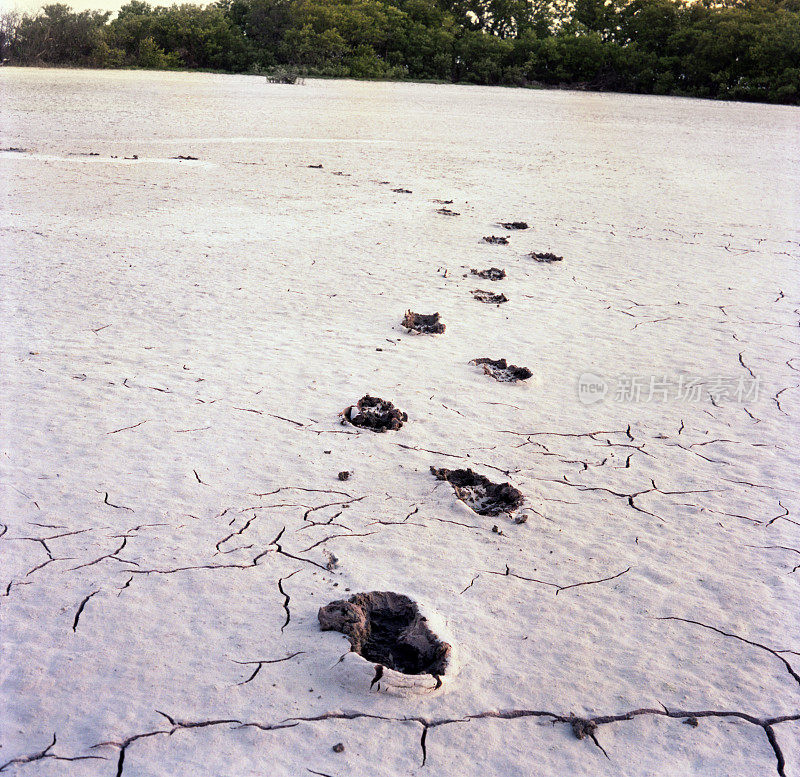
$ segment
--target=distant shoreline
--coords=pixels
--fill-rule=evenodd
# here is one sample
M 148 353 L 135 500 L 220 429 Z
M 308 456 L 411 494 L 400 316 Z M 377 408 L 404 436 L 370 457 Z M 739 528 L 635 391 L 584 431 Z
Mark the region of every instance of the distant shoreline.
M 722 0 L 708 4 L 681 0 L 585 0 L 565 5 L 554 2 L 465 4 L 454 0 L 234 0 L 214 3 L 153 6 L 145 0 L 130 0 L 115 13 L 97 10 L 76 11 L 64 4 L 47 4 L 34 14 L 14 12 L 0 14 L 0 61 L 22 66 L 60 66 L 262 74 L 278 83 L 292 83 L 303 77 L 427 83 L 449 83 L 685 97 L 742 102 L 800 105 L 800 9 L 793 0 Z
M 505 89 L 512 90 L 581 92 L 595 94 L 614 94 L 647 97 L 682 99 L 704 102 L 777 106 L 789 108 L 800 108 L 800 103 L 779 103 L 762 100 L 751 100 L 681 94 L 660 94 L 600 88 L 593 88 L 589 82 L 583 82 L 556 84 L 547 84 L 536 82 L 525 84 L 478 84 L 468 81 L 456 81 L 441 79 L 370 77 L 340 76 L 301 72 L 297 75 L 300 82 L 304 79 L 326 81 L 348 81 L 374 83 L 420 84 L 466 86 L 494 89 Z M 103 68 L 91 65 L 63 64 L 4 63 L 0 70 L 16 68 L 30 70 L 36 69 L 49 70 L 70 70 L 108 72 L 116 71 L 166 73 L 198 73 L 216 75 L 245 76 L 267 80 L 268 73 L 242 72 L 203 68 L 150 68 L 130 66 Z M 302 83 L 292 85 L 301 87 Z M 281 84 L 288 87 L 292 84 Z

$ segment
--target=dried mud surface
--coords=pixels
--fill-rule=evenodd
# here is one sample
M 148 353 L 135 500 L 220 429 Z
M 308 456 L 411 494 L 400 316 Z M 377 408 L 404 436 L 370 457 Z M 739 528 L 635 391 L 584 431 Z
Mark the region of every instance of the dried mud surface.
M 789 194 L 800 190 L 797 108 L 577 92 L 306 79 L 304 87 L 272 85 L 252 76 L 0 67 L 4 122 L 0 161 L 4 192 L 0 223 L 0 555 L 0 774 L 16 777 L 218 777 L 222 775 L 435 777 L 539 774 L 543 777 L 800 777 L 800 738 L 800 357 L 800 232 Z M 376 671 L 335 632 L 319 633 L 319 607 L 372 591 L 402 593 L 430 614 L 431 630 L 452 645 L 458 670 L 438 691 L 402 698 L 368 687 Z M 494 484 L 512 483 L 526 498 L 511 520 L 479 516 L 430 473 L 430 465 L 483 473 Z M 392 399 L 412 420 L 399 433 L 373 434 L 340 422 L 337 413 L 367 392 Z M 468 360 L 494 352 L 534 368 L 534 377 L 513 386 L 485 379 Z M 473 303 L 471 270 L 499 262 L 507 271 L 501 308 Z M 446 336 L 409 336 L 399 322 L 406 308 L 442 313 Z M 482 243 L 501 215 L 531 224 L 505 248 Z M 533 248 L 569 259 L 547 270 L 524 254 Z M 342 681 L 340 671 L 353 661 L 366 671 L 356 688 Z M 446 204 L 461 216 L 449 219 L 435 211 Z M 425 674 L 400 677 L 434 687 Z

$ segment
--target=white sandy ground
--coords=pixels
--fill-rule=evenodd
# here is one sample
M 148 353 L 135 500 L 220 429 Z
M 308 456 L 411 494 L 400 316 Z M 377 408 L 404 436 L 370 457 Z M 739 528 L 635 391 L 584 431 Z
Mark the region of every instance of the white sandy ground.
M 204 75 L 2 69 L 2 146 L 28 150 L 2 153 L 0 446 L 2 677 L 0 772 L 17 775 L 430 775 L 800 775 L 800 459 L 797 448 L 800 403 L 798 109 L 643 97 L 439 86 L 310 81 L 301 87 L 269 86 L 262 79 Z M 402 699 L 343 682 L 335 664 L 348 647 L 342 634 L 318 631 L 317 609 L 331 600 L 369 589 L 406 592 L 443 617 L 461 655 L 459 672 L 440 694 Z M 760 379 L 760 396 L 745 402 L 711 400 L 708 382 L 698 401 L 578 401 L 578 375 L 751 379 Z M 472 467 L 499 482 L 510 479 L 527 494 L 527 524 L 471 515 L 429 466 Z M 337 414 L 368 391 L 391 400 L 410 415 L 401 431 L 379 435 L 339 425 Z M 502 356 L 535 372 L 525 385 L 496 384 L 467 361 Z M 409 336 L 398 325 L 405 309 L 441 313 L 448 330 L 440 337 Z M 532 224 L 501 247 L 480 242 L 510 218 Z M 501 307 L 478 304 L 468 292 L 476 288 L 502 290 L 511 300 Z M 470 268 L 496 265 L 509 273 L 500 284 L 463 277 Z M 566 718 L 597 718 L 596 741 L 576 738 Z M 541 266 L 524 255 L 553 250 L 565 261 Z M 436 214 L 436 199 L 453 199 L 458 218 Z M 340 560 L 329 573 L 326 549 Z

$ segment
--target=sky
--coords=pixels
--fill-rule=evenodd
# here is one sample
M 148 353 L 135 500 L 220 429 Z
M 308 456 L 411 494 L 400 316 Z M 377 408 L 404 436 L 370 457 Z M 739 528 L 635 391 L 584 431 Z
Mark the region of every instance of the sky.
M 21 12 L 35 12 L 43 6 L 52 2 L 63 2 L 77 11 L 88 10 L 107 10 L 116 11 L 129 0 L 0 0 L 0 13 L 15 9 Z M 151 5 L 159 5 L 163 6 L 175 4 L 178 0 L 152 0 Z M 204 4 L 211 0 L 190 0 L 199 4 Z

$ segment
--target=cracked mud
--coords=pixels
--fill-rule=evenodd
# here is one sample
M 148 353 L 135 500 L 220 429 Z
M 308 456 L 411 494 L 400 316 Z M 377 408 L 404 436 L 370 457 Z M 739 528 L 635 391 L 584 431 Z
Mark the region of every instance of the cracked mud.
M 107 777 L 358 775 L 441 777 L 536 773 L 601 777 L 800 776 L 800 641 L 796 625 L 800 562 L 800 462 L 795 441 L 800 414 L 800 231 L 791 212 L 763 193 L 796 190 L 797 123 L 775 106 L 704 103 L 702 129 L 686 120 L 689 102 L 603 95 L 604 122 L 575 123 L 597 96 L 543 90 L 526 93 L 513 120 L 496 107 L 516 94 L 470 88 L 318 81 L 292 93 L 257 89 L 251 78 L 218 74 L 1 68 L 8 124 L 4 146 L 30 150 L 0 154 L 7 197 L 0 282 L 2 437 L 0 464 L 0 614 L 3 645 L 0 703 L 0 776 Z M 418 604 L 434 636 L 452 646 L 441 688 L 430 674 L 403 674 L 353 652 L 342 633 L 319 631 L 319 606 L 375 590 L 400 592 Z M 430 473 L 430 464 L 482 473 L 496 486 L 509 482 L 526 497 L 512 518 L 480 516 Z M 336 415 L 366 388 L 401 405 L 415 420 L 396 434 L 369 434 Z M 508 277 L 499 287 L 515 302 L 496 311 L 469 302 L 470 266 L 482 272 L 501 252 Z M 468 360 L 492 351 L 536 363 L 528 384 L 494 386 Z M 493 223 L 516 208 L 536 219 L 537 240 L 518 252 L 480 242 L 491 230 L 520 239 Z M 517 148 L 497 141 L 518 131 L 521 118 L 563 147 L 520 167 Z M 398 324 L 406 307 L 443 314 L 450 337 L 410 337 Z M 562 248 L 565 258 L 553 273 L 525 254 L 537 244 Z M 604 398 L 586 404 L 578 391 L 583 372 L 606 382 Z M 362 116 L 384 117 L 400 109 L 410 118 L 373 135 Z M 486 121 L 460 129 L 442 117 L 470 110 L 476 100 Z M 191 95 L 191 112 L 174 123 L 175 93 Z M 681 396 L 661 390 L 662 377 L 684 381 Z M 663 127 L 681 126 L 680 144 L 664 144 Z M 465 496 L 481 507 L 482 489 L 466 484 Z M 442 205 L 462 212 L 458 219 L 436 213 Z M 237 130 L 218 133 L 220 114 Z

